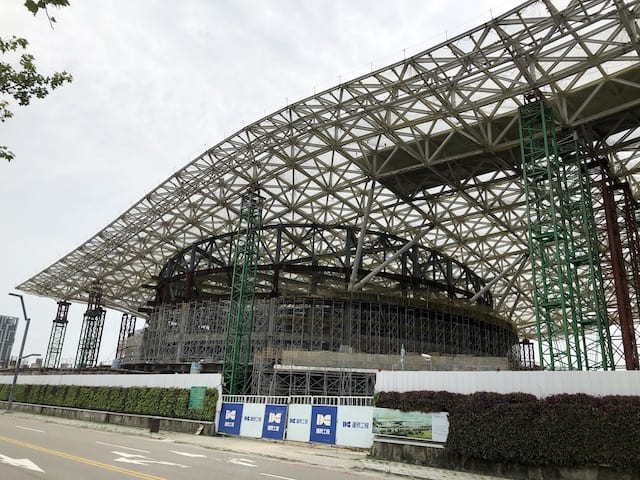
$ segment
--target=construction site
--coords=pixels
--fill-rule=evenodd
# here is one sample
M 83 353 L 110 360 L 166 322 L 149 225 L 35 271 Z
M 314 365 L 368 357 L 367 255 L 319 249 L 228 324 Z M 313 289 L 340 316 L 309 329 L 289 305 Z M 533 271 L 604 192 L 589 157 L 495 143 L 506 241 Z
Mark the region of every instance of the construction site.
M 415 55 L 287 106 L 247 126 L 202 153 L 75 250 L 17 287 L 22 291 L 58 301 L 44 367 L 58 369 L 72 301 L 86 304 L 74 369 L 96 368 L 107 308 L 123 312 L 114 366 L 130 372 L 222 372 L 226 393 L 265 395 L 372 395 L 378 370 L 637 370 L 640 311 L 640 240 L 638 231 L 640 160 L 640 2 L 619 0 L 567 1 L 529 1 L 487 23 Z

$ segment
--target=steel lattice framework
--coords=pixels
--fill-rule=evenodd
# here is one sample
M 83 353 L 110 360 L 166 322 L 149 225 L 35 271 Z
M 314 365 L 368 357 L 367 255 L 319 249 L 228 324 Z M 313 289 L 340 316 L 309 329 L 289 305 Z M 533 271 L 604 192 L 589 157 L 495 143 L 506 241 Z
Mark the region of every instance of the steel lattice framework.
M 263 224 L 290 223 L 313 223 L 371 229 L 410 239 L 424 233 L 420 242 L 468 266 L 487 280 L 499 278 L 491 288 L 500 312 L 514 320 L 526 334 L 536 328 L 531 295 L 531 274 L 527 266 L 502 276 L 527 250 L 525 192 L 521 181 L 517 108 L 524 103 L 523 94 L 535 87 L 541 90 L 562 127 L 579 129 L 596 155 L 608 158 L 613 175 L 629 183 L 634 196 L 638 198 L 640 103 L 639 0 L 530 1 L 485 24 L 409 58 L 297 102 L 259 120 L 218 143 L 177 172 L 87 242 L 17 288 L 23 291 L 66 300 L 86 301 L 86 290 L 93 281 L 101 281 L 104 305 L 125 311 L 135 311 L 152 296 L 152 286 L 168 258 L 200 240 L 233 231 L 240 215 L 240 197 L 250 184 L 258 184 L 265 199 Z

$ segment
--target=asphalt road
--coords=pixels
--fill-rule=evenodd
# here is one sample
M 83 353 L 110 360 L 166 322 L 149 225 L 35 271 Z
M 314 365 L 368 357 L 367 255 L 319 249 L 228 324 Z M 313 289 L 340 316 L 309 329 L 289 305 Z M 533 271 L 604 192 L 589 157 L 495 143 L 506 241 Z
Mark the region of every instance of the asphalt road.
M 333 480 L 342 480 L 358 478 L 371 478 L 371 474 L 310 465 L 263 457 L 208 449 L 193 445 L 181 444 L 159 439 L 149 438 L 113 431 L 93 430 L 70 425 L 42 422 L 9 414 L 0 414 L 0 479 L 15 480 L 45 479 L 50 480 L 105 480 L 129 478 L 152 480 L 193 480 L 199 478 L 246 480 L 326 480 L 328 476 Z

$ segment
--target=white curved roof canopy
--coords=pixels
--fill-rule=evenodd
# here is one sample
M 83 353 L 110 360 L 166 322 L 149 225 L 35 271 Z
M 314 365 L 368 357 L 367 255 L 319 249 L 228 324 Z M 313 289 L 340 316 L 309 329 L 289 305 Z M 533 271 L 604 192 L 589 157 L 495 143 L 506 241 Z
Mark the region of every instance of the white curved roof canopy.
M 428 228 L 422 243 L 459 260 L 490 281 L 527 251 L 525 198 L 518 167 L 520 160 L 516 111 L 526 91 L 538 86 L 553 107 L 558 121 L 566 127 L 588 127 L 594 146 L 607 155 L 615 172 L 630 183 L 637 198 L 640 173 L 637 130 L 640 123 L 639 1 L 608 0 L 572 1 L 530 1 L 492 21 L 412 57 L 303 100 L 259 120 L 212 147 L 152 191 L 83 245 L 19 286 L 19 290 L 49 297 L 84 301 L 90 283 L 101 279 L 105 305 L 121 310 L 135 311 L 154 295 L 149 289 L 166 260 L 182 248 L 206 237 L 234 230 L 242 195 L 247 185 L 257 181 L 265 198 L 264 223 L 293 222 L 360 226 L 370 188 L 376 183 L 368 228 L 410 238 Z M 534 323 L 528 264 L 500 308 L 527 332 Z M 493 287 L 494 296 L 509 284 L 516 268 Z

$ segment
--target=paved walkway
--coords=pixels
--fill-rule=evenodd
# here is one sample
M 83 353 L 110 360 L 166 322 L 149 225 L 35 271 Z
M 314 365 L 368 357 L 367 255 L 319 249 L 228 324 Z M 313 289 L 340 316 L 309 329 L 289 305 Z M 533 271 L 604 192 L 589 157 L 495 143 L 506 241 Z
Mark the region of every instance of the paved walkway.
M 221 436 L 199 436 L 173 433 L 169 432 L 159 432 L 161 437 L 177 442 L 195 444 L 207 448 L 269 457 L 321 466 L 340 467 L 360 471 L 378 472 L 406 477 L 413 479 L 430 480 L 499 480 L 495 477 L 469 473 L 373 459 L 368 457 L 368 450 L 354 449 L 317 444 L 293 442 L 284 442 Z
M 447 470 L 373 459 L 368 457 L 368 450 L 356 449 L 309 443 L 276 441 L 235 437 L 196 435 L 162 431 L 152 434 L 146 429 L 108 424 L 93 423 L 70 419 L 15 412 L 11 414 L 48 423 L 72 424 L 78 427 L 120 432 L 179 443 L 196 445 L 206 448 L 249 455 L 255 455 L 320 466 L 367 472 L 376 479 L 376 472 L 418 480 L 504 480 L 504 478 Z

